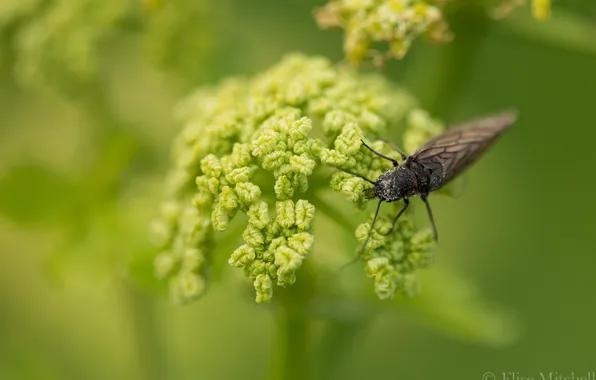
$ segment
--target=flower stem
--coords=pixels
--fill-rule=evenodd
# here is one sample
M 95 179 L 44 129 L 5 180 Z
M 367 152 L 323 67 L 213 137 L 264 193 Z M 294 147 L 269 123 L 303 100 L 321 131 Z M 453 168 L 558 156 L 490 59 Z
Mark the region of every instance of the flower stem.
M 124 301 L 128 306 L 130 314 L 130 321 L 136 344 L 138 365 L 139 378 L 150 380 L 163 379 L 166 373 L 163 353 L 161 351 L 161 339 L 159 332 L 158 324 L 156 320 L 156 305 L 150 297 L 140 292 L 129 284 L 124 284 L 123 292 L 125 297 Z
M 324 200 L 319 197 L 316 193 L 313 193 L 308 195 L 309 202 L 313 204 L 317 210 L 319 210 L 324 214 L 330 218 L 339 225 L 347 232 L 352 235 L 354 234 L 357 227 L 358 227 L 358 223 L 354 223 L 353 220 L 355 219 L 353 215 L 347 216 Z
M 359 317 L 352 320 L 343 321 L 334 319 L 328 320 L 323 331 L 317 353 L 318 364 L 317 367 L 317 378 L 324 379 L 332 378 L 347 352 L 351 349 L 359 334 L 365 329 L 370 326 L 370 319 L 363 317 Z
M 271 380 L 307 380 L 312 377 L 311 360 L 311 328 L 310 301 L 316 290 L 316 282 L 306 262 L 299 273 L 300 281 L 288 288 L 278 290 L 276 296 L 279 307 L 274 310 L 276 322 L 275 328 Z
M 278 311 L 276 318 L 276 336 L 276 340 L 274 356 L 274 368 L 272 376 L 272 380 L 279 380 L 306 379 L 310 378 L 310 357 L 309 353 L 310 339 L 309 324 L 308 319 L 296 314 L 282 305 L 283 309 Z

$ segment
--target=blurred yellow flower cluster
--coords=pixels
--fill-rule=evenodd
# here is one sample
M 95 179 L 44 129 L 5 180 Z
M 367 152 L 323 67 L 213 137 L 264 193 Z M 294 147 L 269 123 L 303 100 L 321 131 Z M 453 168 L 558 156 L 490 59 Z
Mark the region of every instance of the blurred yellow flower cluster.
M 435 42 L 445 42 L 450 41 L 452 37 L 439 6 L 424 1 L 414 0 L 334 0 L 314 13 L 320 26 L 325 28 L 338 27 L 342 28 L 345 34 L 344 49 L 348 61 L 357 64 L 371 57 L 380 60 L 387 58 L 402 58 L 407 52 L 415 38 L 422 35 Z M 387 53 L 373 52 L 374 44 L 380 42 L 388 44 L 389 48 Z
M 545 21 L 549 19 L 551 15 L 551 0 L 531 0 L 531 8 L 534 19 L 541 21 Z M 527 0 L 504 0 L 499 3 L 494 13 L 493 13 L 496 18 L 503 18 L 507 16 L 515 9 L 519 7 L 527 4 Z
M 532 12 L 534 17 L 539 20 L 546 20 L 550 18 L 551 8 L 550 0 L 532 0 Z
M 419 0 L 330 0 L 327 4 L 315 11 L 315 17 L 320 27 L 325 28 L 341 28 L 344 33 L 344 50 L 347 61 L 353 64 L 359 64 L 369 59 L 378 64 L 382 64 L 384 60 L 394 58 L 400 59 L 404 57 L 415 39 L 422 36 L 435 43 L 443 43 L 451 41 L 453 37 L 445 16 L 451 6 L 457 6 L 458 1 L 432 0 L 425 1 Z M 532 0 L 532 13 L 537 20 L 547 20 L 550 16 L 550 0 Z M 494 13 L 495 17 L 503 17 L 516 7 L 523 4 L 526 0 L 506 0 L 499 3 Z M 486 2 L 487 10 L 494 5 L 488 0 Z
M 149 0 L 143 4 L 136 0 L 2 0 L 0 7 L 0 37 L 4 41 L 0 46 L 0 62 L 8 72 L 12 71 L 20 84 L 31 86 L 49 86 L 71 96 L 90 89 L 100 87 L 109 70 L 110 62 L 104 58 L 117 43 L 123 44 L 130 43 L 129 48 L 144 47 L 148 57 L 159 67 L 193 83 L 212 67 L 210 60 L 223 33 L 216 33 L 211 17 L 216 11 L 205 2 L 190 0 L 171 2 L 160 0 Z

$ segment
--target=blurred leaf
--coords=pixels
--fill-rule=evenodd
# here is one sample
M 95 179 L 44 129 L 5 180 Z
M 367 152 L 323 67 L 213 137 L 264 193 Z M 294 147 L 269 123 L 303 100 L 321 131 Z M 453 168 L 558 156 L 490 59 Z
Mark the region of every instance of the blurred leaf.
M 590 55 L 596 55 L 596 20 L 591 20 L 581 15 L 563 11 L 557 9 L 550 20 L 545 22 L 537 22 L 528 15 L 523 12 L 515 12 L 502 22 L 506 31 L 512 32 L 518 36 L 525 38 L 533 42 L 537 42 L 573 52 Z
M 488 302 L 477 292 L 474 286 L 448 271 L 433 270 L 426 273 L 421 280 L 423 287 L 419 296 L 399 303 L 400 306 L 404 306 L 415 316 L 417 321 L 440 333 L 453 338 L 494 347 L 499 347 L 512 344 L 519 337 L 519 327 L 511 312 Z
M 142 148 L 142 142 L 137 138 L 119 130 L 113 130 L 106 134 L 97 157 L 90 167 L 87 170 L 82 184 L 86 195 L 93 202 L 99 202 L 104 196 L 111 200 L 115 196 L 114 189 L 122 185 L 123 176 L 134 174 L 126 171 L 132 170 L 131 163 L 140 155 Z
M 324 318 L 340 325 L 358 325 L 361 321 L 369 320 L 378 314 L 387 312 L 409 317 L 412 321 L 422 324 L 440 334 L 454 339 L 492 347 L 501 347 L 514 343 L 519 334 L 519 327 L 510 310 L 488 301 L 476 291 L 475 287 L 455 274 L 445 270 L 435 269 L 420 273 L 421 292 L 413 298 L 401 296 L 392 301 L 381 301 L 369 292 L 363 293 L 361 288 L 370 286 L 356 277 L 350 277 L 352 281 L 360 283 L 353 287 L 338 289 L 332 289 L 326 285 L 322 289 L 325 293 L 312 303 L 313 318 Z M 346 298 L 346 294 L 359 296 Z M 360 291 L 355 290 L 360 286 Z
M 79 201 L 75 187 L 71 180 L 48 168 L 37 165 L 31 164 L 13 168 L 0 179 L 0 213 L 4 214 L 16 222 L 27 224 L 53 223 L 73 212 L 76 208 Z
M 165 293 L 166 283 L 157 279 L 154 274 L 153 262 L 156 252 L 149 240 L 148 225 L 158 201 L 156 180 L 150 176 L 137 175 L 126 188 L 120 189 L 118 196 L 111 197 L 103 202 L 96 202 L 97 208 L 84 208 L 85 222 L 72 223 L 69 235 L 65 237 L 60 248 L 55 250 L 47 262 L 47 269 L 51 277 L 64 287 L 94 290 L 119 278 L 128 278 L 137 288 L 150 293 Z
M 64 377 L 60 370 L 59 365 L 51 360 L 43 351 L 42 345 L 33 347 L 20 337 L 17 339 L 10 337 L 3 336 L 3 338 L 8 340 L 10 349 L 3 348 L 0 352 L 0 378 L 5 379 L 34 380 L 40 379 L 51 380 L 63 379 Z
M 70 289 L 83 290 L 97 290 L 106 286 L 115 278 L 124 276 L 130 257 L 130 245 L 133 237 L 128 235 L 119 223 L 118 216 L 113 208 L 107 207 L 102 213 L 98 212 L 86 220 L 82 228 L 75 226 L 74 232 L 62 242 L 62 246 L 53 252 L 48 261 L 47 268 L 51 277 L 60 285 Z

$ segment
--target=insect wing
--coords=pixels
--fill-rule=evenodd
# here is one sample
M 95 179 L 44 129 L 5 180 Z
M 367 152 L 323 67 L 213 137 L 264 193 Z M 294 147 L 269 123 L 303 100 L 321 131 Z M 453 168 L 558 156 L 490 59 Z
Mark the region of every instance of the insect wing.
M 432 139 L 410 157 L 410 161 L 416 162 L 431 171 L 431 176 L 441 176 L 441 181 L 432 181 L 437 184 L 429 190 L 435 190 L 443 186 L 463 171 L 476 160 L 495 142 L 499 135 L 511 126 L 516 119 L 517 114 L 511 111 L 500 114 L 475 120 L 450 129 L 437 137 Z

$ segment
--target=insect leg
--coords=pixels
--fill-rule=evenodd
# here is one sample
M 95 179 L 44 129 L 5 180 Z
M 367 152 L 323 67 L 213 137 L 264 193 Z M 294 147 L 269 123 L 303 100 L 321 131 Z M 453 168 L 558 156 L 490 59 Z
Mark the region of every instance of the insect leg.
M 343 265 L 342 268 L 352 264 L 358 261 L 362 256 L 369 241 L 372 234 L 373 229 L 377 219 L 379 211 L 382 201 L 383 200 L 379 199 L 376 209 L 374 217 L 372 222 L 366 239 L 361 249 L 356 257 L 351 261 L 346 264 Z
M 432 225 L 434 238 L 435 242 L 438 242 L 438 234 L 436 226 L 431 208 L 426 196 L 421 196 L 421 197 L 424 202 L 426 206 L 429 217 Z
M 374 150 L 370 147 L 361 139 L 363 145 L 372 152 L 378 156 L 390 161 L 393 163 L 394 167 L 398 167 L 399 165 L 399 163 L 394 159 Z
M 408 208 L 409 204 L 409 200 L 408 198 L 404 198 L 404 206 L 398 213 L 395 217 L 392 223 L 392 228 L 391 226 L 390 232 L 393 231 L 394 228 L 396 223 L 399 218 L 405 211 Z
M 399 153 L 403 161 L 405 161 L 407 157 L 408 156 L 391 141 L 385 138 L 380 138 L 380 140 L 391 146 L 393 149 Z

